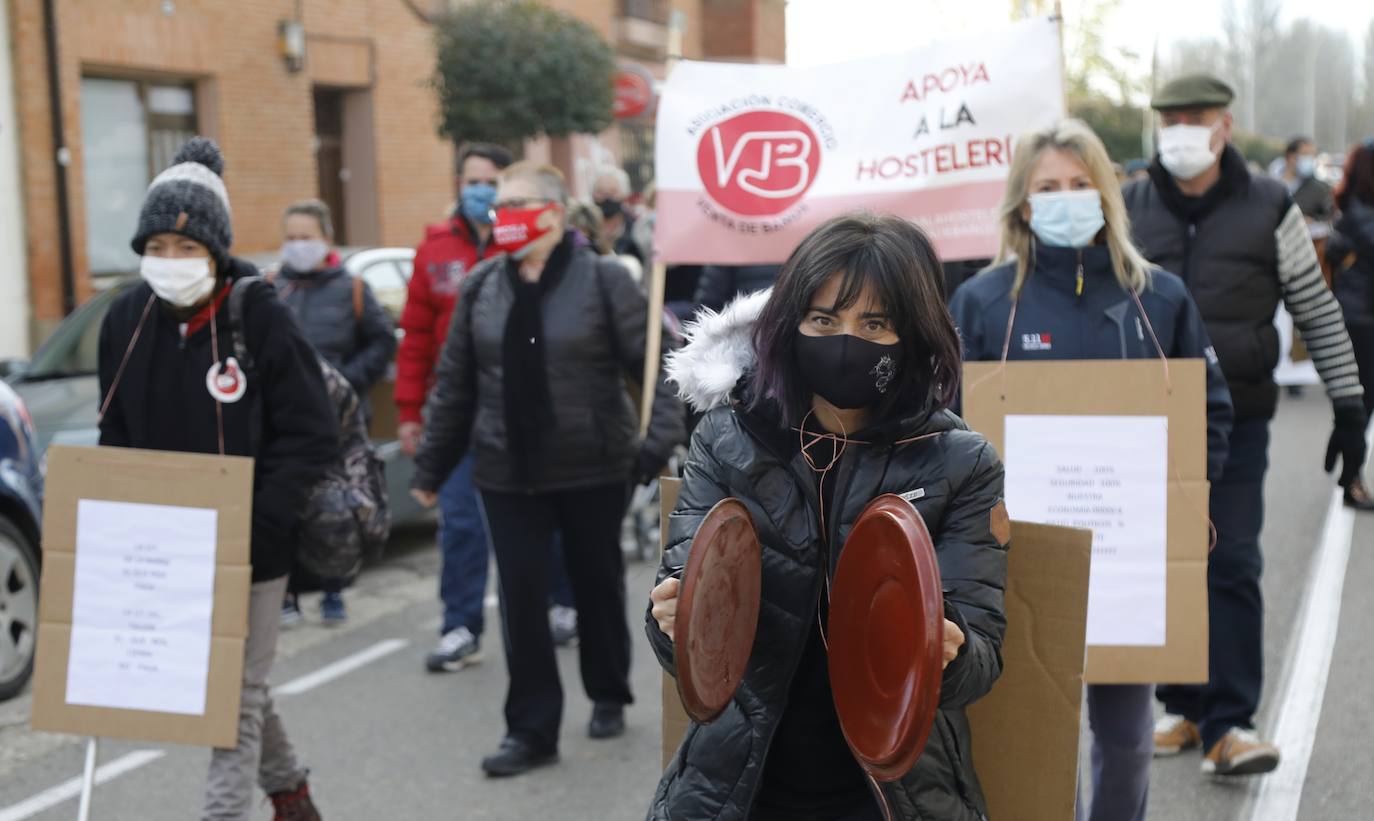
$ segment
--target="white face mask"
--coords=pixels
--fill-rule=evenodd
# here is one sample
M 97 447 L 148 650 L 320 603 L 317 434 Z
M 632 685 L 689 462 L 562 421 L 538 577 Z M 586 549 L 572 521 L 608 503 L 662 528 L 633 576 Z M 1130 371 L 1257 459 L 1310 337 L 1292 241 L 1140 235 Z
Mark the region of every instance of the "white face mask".
M 1212 149 L 1211 140 L 1221 124 L 1220 120 L 1213 127 L 1180 124 L 1166 127 L 1160 131 L 1159 150 L 1161 163 L 1175 178 L 1187 181 L 1198 177 L 1215 163 L 1219 152 Z
M 281 256 L 284 263 L 288 268 L 301 273 L 306 273 L 314 270 L 327 256 L 330 247 L 324 240 L 289 240 L 284 243 L 281 250 Z
M 175 258 L 150 256 L 144 255 L 141 260 L 140 274 L 159 298 L 175 306 L 184 308 L 194 306 L 209 296 L 213 289 L 214 279 L 210 273 L 210 257 L 197 257 Z

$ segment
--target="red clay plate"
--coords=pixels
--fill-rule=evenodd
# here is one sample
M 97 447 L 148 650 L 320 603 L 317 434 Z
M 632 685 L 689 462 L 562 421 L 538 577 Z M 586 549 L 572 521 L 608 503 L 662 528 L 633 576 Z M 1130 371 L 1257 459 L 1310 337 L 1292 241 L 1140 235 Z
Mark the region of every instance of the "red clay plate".
M 701 523 L 692 544 L 682 578 L 674 636 L 678 691 L 687 713 L 698 723 L 709 723 L 719 716 L 732 700 L 741 681 L 753 647 L 760 608 L 761 572 L 761 547 L 753 521 L 743 503 L 729 497 L 716 504 Z
M 832 590 L 829 621 L 829 672 L 838 716 L 848 744 L 866 771 L 879 781 L 894 781 L 907 774 L 920 756 L 937 713 L 942 672 L 943 598 L 939 570 L 931 537 L 920 515 L 910 503 L 889 493 L 872 501 L 853 527 L 842 550 Z

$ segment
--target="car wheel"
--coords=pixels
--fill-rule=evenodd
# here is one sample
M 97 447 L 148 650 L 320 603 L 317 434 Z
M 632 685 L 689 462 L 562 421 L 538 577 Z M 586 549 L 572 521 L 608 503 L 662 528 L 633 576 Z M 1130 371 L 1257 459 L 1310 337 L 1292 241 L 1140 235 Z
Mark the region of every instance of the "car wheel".
M 0 517 L 0 700 L 11 698 L 23 690 L 32 674 L 38 615 L 38 569 L 36 549 L 18 528 L 5 518 Z

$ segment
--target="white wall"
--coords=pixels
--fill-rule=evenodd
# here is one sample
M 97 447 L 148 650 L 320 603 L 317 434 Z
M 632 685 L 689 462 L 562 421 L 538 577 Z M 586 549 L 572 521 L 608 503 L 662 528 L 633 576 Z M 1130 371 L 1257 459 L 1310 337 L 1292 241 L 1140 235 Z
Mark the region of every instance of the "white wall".
M 13 61 L 9 15 L 10 3 L 0 0 L 0 358 L 25 356 L 29 355 L 30 309 L 23 215 L 23 200 L 19 174 L 19 150 Z

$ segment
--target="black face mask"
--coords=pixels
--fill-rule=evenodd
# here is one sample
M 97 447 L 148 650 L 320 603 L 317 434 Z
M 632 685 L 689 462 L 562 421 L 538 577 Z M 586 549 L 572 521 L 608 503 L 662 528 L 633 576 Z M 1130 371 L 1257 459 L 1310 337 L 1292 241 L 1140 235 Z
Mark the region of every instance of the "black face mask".
M 898 373 L 901 343 L 880 344 L 847 334 L 814 337 L 798 333 L 796 347 L 796 357 L 800 372 L 808 388 L 837 408 L 844 409 L 866 408 L 878 403 L 891 387 Z
M 608 220 L 620 215 L 623 213 L 623 206 L 620 201 L 613 199 L 602 199 L 597 201 L 598 206 L 604 219 Z

